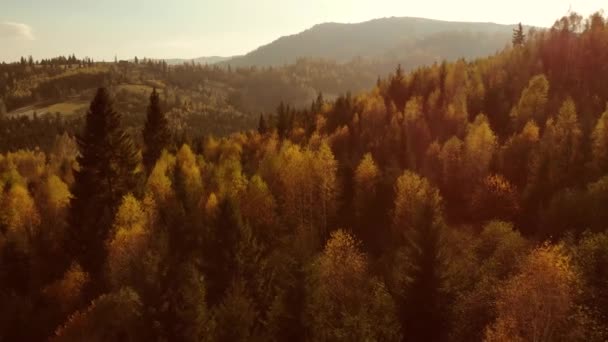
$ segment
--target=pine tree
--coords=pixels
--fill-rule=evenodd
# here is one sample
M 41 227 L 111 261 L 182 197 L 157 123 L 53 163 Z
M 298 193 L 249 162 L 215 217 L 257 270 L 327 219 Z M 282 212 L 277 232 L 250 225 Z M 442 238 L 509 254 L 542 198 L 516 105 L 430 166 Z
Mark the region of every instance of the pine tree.
M 262 135 L 264 135 L 267 133 L 268 129 L 268 127 L 265 119 L 262 113 L 260 116 L 258 128 L 258 133 Z
M 218 210 L 217 218 L 211 232 L 206 251 L 205 259 L 206 275 L 208 279 L 208 297 L 209 304 L 215 305 L 223 297 L 233 280 L 238 266 L 237 261 L 237 250 L 243 223 L 237 201 L 231 198 L 226 198 L 220 202 Z
M 399 245 L 395 264 L 398 269 L 393 271 L 398 275 L 393 281 L 397 291 L 402 319 L 410 341 L 440 341 L 445 332 L 446 316 L 445 268 L 446 264 L 444 242 L 445 223 L 443 219 L 442 200 L 437 189 L 432 186 L 427 180 L 410 171 L 406 171 L 398 179 L 395 187 L 396 193 L 394 215 L 393 219 L 394 241 Z
M 5 115 L 6 117 L 7 110 L 6 106 L 2 98 L 0 98 L 0 120 L 4 119 Z
M 282 101 L 277 110 L 277 132 L 280 139 L 284 139 L 289 133 L 290 128 L 289 125 L 289 106 L 286 106 Z
M 170 138 L 170 132 L 168 126 L 168 122 L 165 116 L 161 111 L 159 95 L 155 88 L 150 96 L 150 102 L 147 111 L 147 120 L 143 132 L 144 147 L 143 158 L 144 165 L 148 173 L 151 171 L 162 152 L 162 150 L 168 146 Z
M 388 90 L 388 94 L 392 101 L 399 110 L 403 111 L 405 104 L 407 100 L 407 90 L 404 83 L 405 79 L 404 71 L 399 63 L 395 73 L 391 77 Z
M 312 114 L 319 114 L 321 111 L 325 102 L 322 92 L 319 92 L 316 99 L 316 100 L 313 101 L 312 109 L 311 107 Z
M 513 35 L 512 42 L 513 46 L 520 46 L 524 44 L 525 40 L 525 36 L 522 24 L 520 22 L 517 27 L 513 29 Z
M 94 279 L 98 279 L 106 258 L 105 244 L 115 215 L 124 195 L 132 190 L 136 181 L 137 153 L 130 138 L 120 126 L 120 115 L 114 110 L 108 89 L 99 88 L 86 116 L 84 132 L 78 138 L 80 155 L 77 159 L 80 168 L 75 171 L 75 180 L 72 190 L 73 196 L 70 201 L 70 224 L 66 235 L 68 251 Z

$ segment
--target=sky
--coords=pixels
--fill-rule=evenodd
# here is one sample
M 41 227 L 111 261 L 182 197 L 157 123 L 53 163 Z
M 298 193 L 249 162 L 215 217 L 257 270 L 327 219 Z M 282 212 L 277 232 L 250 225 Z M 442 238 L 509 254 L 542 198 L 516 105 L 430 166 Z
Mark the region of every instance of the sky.
M 75 53 L 79 57 L 89 56 L 97 60 L 129 59 L 135 56 L 154 58 L 193 58 L 203 56 L 230 56 L 244 54 L 281 36 L 297 33 L 323 22 L 355 23 L 377 18 L 396 16 L 422 17 L 442 20 L 488 22 L 511 24 L 521 22 L 527 25 L 547 27 L 571 9 L 585 16 L 602 9 L 608 10 L 608 3 L 600 0 L 458 0 L 231 0 L 15 0 L 0 0 L 0 61 L 16 61 L 22 56 L 32 55 L 36 59 Z

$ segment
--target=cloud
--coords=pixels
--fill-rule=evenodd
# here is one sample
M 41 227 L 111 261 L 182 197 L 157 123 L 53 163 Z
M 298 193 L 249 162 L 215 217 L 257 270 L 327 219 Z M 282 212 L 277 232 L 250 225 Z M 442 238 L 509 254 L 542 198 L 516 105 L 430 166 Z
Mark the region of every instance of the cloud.
M 21 23 L 9 22 L 2 22 L 0 25 L 0 39 L 4 38 L 20 40 L 35 40 L 35 37 L 33 33 L 33 29 L 29 25 Z

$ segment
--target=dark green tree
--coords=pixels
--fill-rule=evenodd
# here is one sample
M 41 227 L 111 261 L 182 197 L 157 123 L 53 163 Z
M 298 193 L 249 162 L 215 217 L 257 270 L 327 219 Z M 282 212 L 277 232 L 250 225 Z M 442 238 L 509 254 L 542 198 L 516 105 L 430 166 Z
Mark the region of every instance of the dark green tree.
M 407 241 L 405 252 L 406 260 L 410 261 L 408 273 L 409 280 L 406 284 L 401 309 L 406 334 L 411 337 L 411 341 L 439 341 L 446 330 L 446 310 L 447 298 L 444 288 L 445 279 L 441 249 L 441 235 L 444 228 L 434 215 L 434 209 L 428 205 L 424 205 L 420 210 L 420 215 L 416 217 L 414 227 Z
M 388 91 L 388 95 L 398 110 L 403 111 L 405 104 L 407 100 L 407 88 L 405 82 L 405 74 L 400 63 L 395 71 L 395 74 L 391 76 Z
M 238 267 L 237 260 L 237 255 L 242 227 L 243 223 L 237 201 L 235 199 L 227 198 L 220 202 L 216 221 L 212 226 L 205 253 L 205 272 L 208 279 L 208 288 L 207 297 L 210 305 L 215 305 L 222 299 L 226 291 L 233 282 Z
M 133 190 L 136 181 L 137 153 L 129 136 L 121 127 L 120 116 L 113 108 L 112 100 L 107 89 L 100 87 L 87 113 L 84 131 L 78 138 L 78 142 L 80 154 L 77 160 L 79 167 L 74 174 L 75 181 L 72 188 L 72 197 L 70 201 L 69 226 L 66 236 L 66 244 L 69 252 L 96 281 L 100 275 L 106 258 L 105 245 L 114 217 L 124 195 Z
M 170 132 L 168 126 L 168 122 L 164 114 L 161 109 L 159 95 L 155 88 L 150 96 L 150 101 L 147 110 L 147 120 L 144 127 L 143 134 L 144 145 L 143 158 L 143 163 L 148 173 L 151 171 L 161 154 L 163 149 L 167 148 L 170 140 Z
M 249 295 L 244 283 L 236 279 L 227 291 L 223 301 L 218 305 L 215 313 L 217 324 L 215 335 L 215 340 L 220 341 L 248 341 L 252 340 L 252 335 L 258 313 L 255 309 L 255 305 Z
M 187 342 L 205 341 L 210 340 L 208 336 L 212 333 L 213 325 L 211 319 L 211 315 L 206 304 L 205 278 L 191 262 L 188 262 L 173 266 L 178 269 L 173 283 L 169 291 L 169 309 L 168 322 L 170 323 L 169 332 L 170 339 Z
M 277 132 L 280 139 L 284 139 L 288 135 L 289 131 L 289 106 L 286 106 L 282 101 L 277 110 Z
M 258 126 L 258 130 L 259 134 L 263 135 L 267 133 L 268 129 L 268 127 L 265 119 L 263 114 L 261 114 L 260 117 Z
M 522 24 L 520 22 L 513 30 L 512 42 L 513 46 L 520 46 L 524 44 L 525 40 L 525 36 Z
M 319 114 L 321 111 L 325 102 L 322 92 L 319 92 L 317 96 L 316 100 L 314 100 L 312 105 L 311 108 L 311 112 L 314 114 Z
M 447 294 L 446 289 L 446 260 L 444 240 L 445 228 L 442 206 L 442 200 L 437 189 L 432 186 L 427 180 L 407 170 L 397 181 L 394 216 L 394 241 L 399 244 L 396 254 L 393 287 L 398 301 L 405 334 L 408 341 L 438 341 L 443 339 L 446 331 Z
M 4 119 L 6 115 L 7 111 L 6 105 L 5 104 L 2 98 L 0 98 L 0 120 Z

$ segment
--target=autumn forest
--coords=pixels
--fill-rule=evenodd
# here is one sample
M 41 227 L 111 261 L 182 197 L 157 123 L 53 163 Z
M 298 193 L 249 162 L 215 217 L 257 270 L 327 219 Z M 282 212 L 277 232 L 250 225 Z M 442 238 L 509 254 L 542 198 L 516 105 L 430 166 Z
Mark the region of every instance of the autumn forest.
M 0 341 L 604 341 L 608 340 L 608 33 L 608 18 L 601 12 L 586 18 L 572 12 L 547 29 L 516 26 L 507 47 L 487 57 L 439 61 L 423 65 L 392 65 L 393 70 L 376 78 L 375 69 L 363 61 L 342 64 L 302 59 L 292 66 L 253 68 L 192 64 L 172 65 L 157 60 L 101 62 L 73 57 L 0 63 Z M 87 100 L 82 115 L 10 114 L 48 99 Z M 323 88 L 305 102 L 302 95 Z

